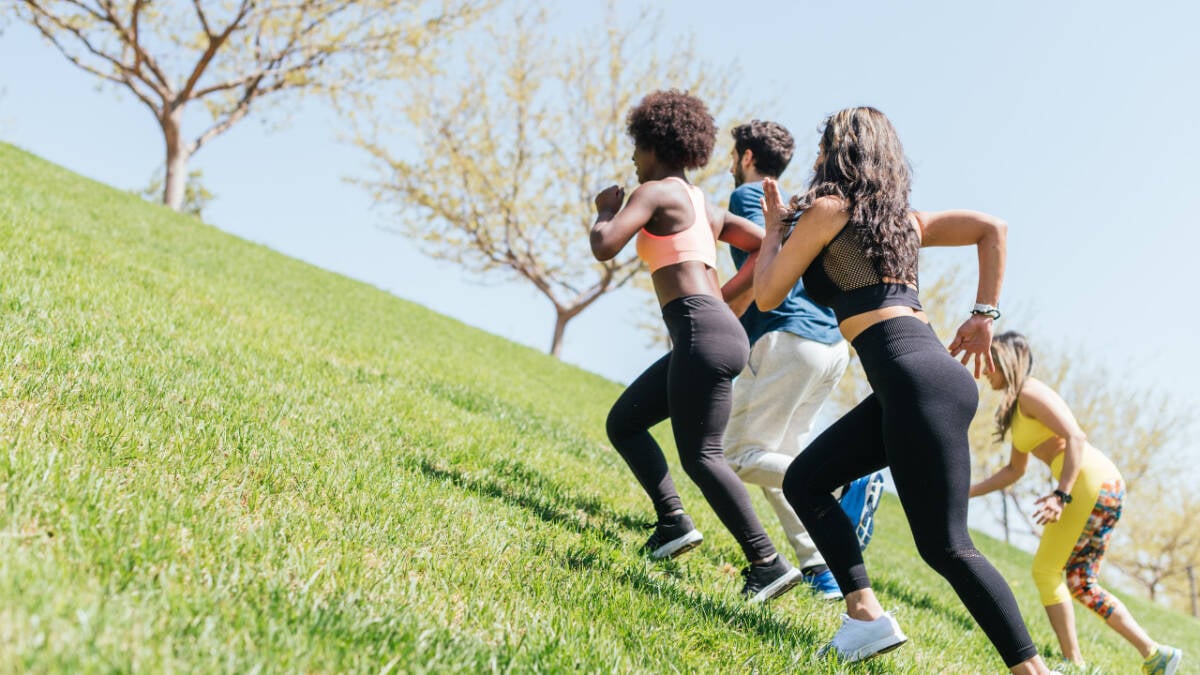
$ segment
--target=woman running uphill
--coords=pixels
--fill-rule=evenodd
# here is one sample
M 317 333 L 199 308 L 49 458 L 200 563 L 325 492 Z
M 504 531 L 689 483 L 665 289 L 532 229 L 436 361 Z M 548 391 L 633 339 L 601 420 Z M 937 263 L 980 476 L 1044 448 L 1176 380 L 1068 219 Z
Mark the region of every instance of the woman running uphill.
M 970 488 L 972 498 L 1010 486 L 1024 474 L 1031 454 L 1048 465 L 1059 484 L 1053 493 L 1037 500 L 1036 520 L 1045 526 L 1033 563 L 1034 580 L 1065 659 L 1079 667 L 1084 664 L 1075 629 L 1072 595 L 1096 614 L 1142 653 L 1144 674 L 1173 675 L 1183 655 L 1179 649 L 1155 644 L 1134 619 L 1123 603 L 1098 585 L 1097 574 L 1112 533 L 1121 513 L 1125 490 L 1122 477 L 1111 461 L 1090 444 L 1065 402 L 1052 388 L 1030 376 L 1033 361 L 1029 344 L 1023 335 L 1008 331 L 993 339 L 992 355 L 996 368 L 987 376 L 992 389 L 1006 393 L 996 412 L 997 436 L 1001 439 L 1011 431 L 1013 453 L 1007 466 Z
M 963 353 L 963 365 L 974 355 L 977 377 L 989 355 L 993 317 L 975 313 L 960 327 L 948 353 L 928 324 L 917 296 L 919 246 L 976 245 L 980 264 L 977 311 L 995 313 L 1003 272 L 1006 226 L 996 218 L 969 211 L 914 214 L 909 208 L 910 172 L 891 122 L 877 109 L 862 107 L 839 111 L 827 119 L 809 189 L 785 208 L 775 181 L 764 181 L 765 236 L 754 277 L 755 298 L 762 310 L 777 306 L 801 276 L 811 299 L 833 307 L 841 331 L 857 351 L 874 392 L 812 442 L 792 463 L 782 484 L 786 496 L 819 548 L 845 596 L 847 611 L 841 628 L 821 653 L 854 662 L 897 647 L 908 639 L 874 596 L 854 531 L 830 493 L 836 487 L 889 465 L 921 557 L 949 582 L 1013 673 L 1044 674 L 1048 671 L 1029 636 L 1013 596 L 1003 578 L 973 546 L 966 524 L 970 472 L 968 428 L 979 399 L 972 377 L 952 355 Z M 795 222 L 791 235 L 785 237 L 786 221 Z
M 635 235 L 638 255 L 647 264 L 674 348 L 645 371 L 621 394 L 608 415 L 607 434 L 652 501 L 659 522 L 644 549 L 653 558 L 674 557 L 698 545 L 703 538 L 683 509 L 662 452 L 648 430 L 669 417 L 682 466 L 742 548 L 750 564 L 742 593 L 752 602 L 766 601 L 792 588 L 802 577 L 775 549 L 753 510 L 746 487 L 725 461 L 722 443 L 731 404 L 731 380 L 745 367 L 749 350 L 747 335 L 725 301 L 750 286 L 753 264 L 748 264 L 722 288 L 715 273 L 717 237 L 745 251 L 757 251 L 762 231 L 749 221 L 707 205 L 700 190 L 686 181 L 685 170 L 707 164 L 717 132 L 714 122 L 701 100 L 673 90 L 649 94 L 628 115 L 627 130 L 634 143 L 633 159 L 639 184 L 626 201 L 622 187 L 607 187 L 595 199 L 598 214 L 589 239 L 596 259 L 613 259 Z

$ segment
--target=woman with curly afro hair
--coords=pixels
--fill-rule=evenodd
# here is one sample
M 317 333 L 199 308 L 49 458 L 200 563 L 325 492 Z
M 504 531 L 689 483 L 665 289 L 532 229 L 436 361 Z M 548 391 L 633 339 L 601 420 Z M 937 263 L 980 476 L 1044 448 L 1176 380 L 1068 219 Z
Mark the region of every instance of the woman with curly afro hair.
M 746 488 L 724 459 L 723 434 L 730 415 L 732 379 L 746 366 L 750 347 L 745 331 L 725 301 L 750 288 L 753 260 L 722 287 L 716 273 L 716 240 L 725 241 L 744 251 L 756 252 L 761 242 L 762 230 L 749 221 L 707 204 L 702 191 L 687 182 L 686 170 L 706 165 L 713 147 L 717 128 L 703 101 L 675 90 L 651 93 L 629 112 L 627 130 L 634 144 L 633 160 L 639 184 L 626 201 L 623 188 L 613 185 L 594 198 L 598 214 L 589 239 L 597 260 L 613 259 L 635 236 L 638 255 L 648 267 L 674 348 L 637 378 L 616 401 L 607 419 L 607 434 L 649 496 L 657 513 L 657 526 L 642 550 L 654 559 L 678 556 L 700 544 L 703 538 L 683 508 L 663 454 L 648 429 L 669 417 L 682 467 L 741 546 L 749 562 L 742 593 L 750 602 L 763 602 L 790 590 L 803 576 L 779 556 L 754 511 Z

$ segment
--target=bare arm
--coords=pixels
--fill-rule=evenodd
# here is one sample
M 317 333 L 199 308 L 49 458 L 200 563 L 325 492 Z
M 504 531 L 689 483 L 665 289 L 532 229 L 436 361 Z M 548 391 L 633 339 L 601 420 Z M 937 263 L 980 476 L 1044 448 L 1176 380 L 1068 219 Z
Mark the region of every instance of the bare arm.
M 922 247 L 975 245 L 978 251 L 979 273 L 976 303 L 998 305 L 1005 264 L 1007 225 L 1003 220 L 981 212 L 962 210 L 935 212 L 920 212 L 914 214 L 921 236 Z M 954 356 L 962 355 L 961 360 L 964 365 L 974 356 L 974 371 L 977 378 L 984 372 L 990 372 L 994 367 L 990 350 L 993 327 L 992 318 L 973 314 L 958 330 L 949 348 Z
M 1010 455 L 1009 463 L 991 476 L 970 487 L 969 497 L 981 496 L 997 490 L 1006 488 L 1013 484 L 1023 476 L 1027 468 L 1028 462 L 1028 455 L 1013 449 Z
M 1029 380 L 1022 389 L 1019 399 L 1023 411 L 1040 422 L 1065 441 L 1064 457 L 1057 489 L 1069 495 L 1079 474 L 1087 438 L 1065 401 L 1050 387 L 1036 380 Z M 1056 521 L 1064 505 L 1060 503 L 1056 495 L 1051 494 L 1038 499 L 1036 503 L 1040 506 L 1038 513 L 1043 518 L 1042 523 Z
M 763 211 L 766 230 L 754 275 L 755 298 L 760 310 L 767 311 L 781 304 L 812 261 L 845 224 L 848 218 L 839 199 L 828 197 L 817 199 L 799 218 L 786 242 L 784 238 L 786 227 L 782 221 L 783 203 L 776 182 L 768 178 L 763 181 L 764 195 Z
M 652 219 L 657 209 L 656 195 L 653 190 L 644 185 L 634 190 L 624 207 L 624 188 L 614 185 L 603 190 L 595 198 L 597 217 L 590 234 L 590 242 L 593 253 L 597 260 L 608 260 L 616 256 L 636 233 Z
M 751 285 L 741 292 L 731 297 L 725 297 L 726 302 L 735 315 L 739 317 L 743 316 L 750 306 L 754 301 L 754 296 L 752 282 Z M 752 273 L 751 275 L 751 283 L 752 281 Z
M 709 206 L 710 222 L 715 224 L 714 229 L 718 230 L 717 239 L 749 254 L 747 258 L 735 275 L 722 286 L 722 295 L 736 315 L 740 316 L 753 300 L 753 277 L 763 237 L 763 230 L 748 219 L 734 215 L 719 207 Z M 741 305 L 740 310 L 735 306 L 735 302 Z

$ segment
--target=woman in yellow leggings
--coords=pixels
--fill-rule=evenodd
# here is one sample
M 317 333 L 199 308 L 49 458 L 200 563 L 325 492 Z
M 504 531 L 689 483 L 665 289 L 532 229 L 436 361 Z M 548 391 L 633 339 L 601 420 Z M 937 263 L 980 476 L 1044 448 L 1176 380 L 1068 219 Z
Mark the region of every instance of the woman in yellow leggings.
M 970 488 L 971 498 L 1010 486 L 1024 474 L 1030 454 L 1049 465 L 1058 484 L 1053 493 L 1036 500 L 1035 518 L 1045 528 L 1033 561 L 1033 577 L 1065 658 L 1074 665 L 1084 664 L 1077 638 L 1070 597 L 1075 597 L 1139 650 L 1143 658 L 1143 673 L 1173 675 L 1183 655 L 1179 649 L 1153 643 L 1120 600 L 1099 586 L 1097 579 L 1099 567 L 1120 512 L 1125 490 L 1121 474 L 1111 461 L 1090 444 L 1064 400 L 1052 388 L 1030 376 L 1033 358 L 1026 338 L 1016 332 L 1006 332 L 993 338 L 992 353 L 995 367 L 988 377 L 992 389 L 1006 393 L 996 413 L 997 433 L 1002 439 L 1010 430 L 1013 450 L 1008 465 Z

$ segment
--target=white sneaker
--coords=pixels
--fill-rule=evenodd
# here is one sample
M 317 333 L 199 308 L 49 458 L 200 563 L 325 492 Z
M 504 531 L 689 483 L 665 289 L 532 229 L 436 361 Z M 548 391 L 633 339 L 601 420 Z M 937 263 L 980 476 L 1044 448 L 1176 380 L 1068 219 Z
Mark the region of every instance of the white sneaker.
M 843 662 L 850 663 L 861 661 L 897 648 L 908 640 L 890 613 L 885 612 L 882 616 L 872 621 L 860 621 L 843 614 L 841 627 L 830 642 L 819 650 L 817 656 L 824 657 L 831 654 Z

